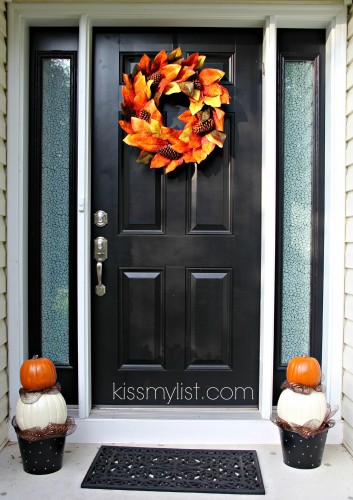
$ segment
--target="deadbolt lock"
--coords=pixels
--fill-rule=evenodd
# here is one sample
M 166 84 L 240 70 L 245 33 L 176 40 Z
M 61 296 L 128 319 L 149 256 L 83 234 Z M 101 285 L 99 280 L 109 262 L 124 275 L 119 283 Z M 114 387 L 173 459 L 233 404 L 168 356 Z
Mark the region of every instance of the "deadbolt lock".
M 102 210 L 98 210 L 98 211 L 94 213 L 94 224 L 99 227 L 103 227 L 108 224 L 108 215 L 106 212 Z

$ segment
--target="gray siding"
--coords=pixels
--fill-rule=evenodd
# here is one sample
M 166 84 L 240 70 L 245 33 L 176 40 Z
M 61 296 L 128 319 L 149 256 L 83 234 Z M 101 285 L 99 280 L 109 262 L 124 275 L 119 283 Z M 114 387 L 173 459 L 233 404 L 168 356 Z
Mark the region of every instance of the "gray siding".
M 6 444 L 7 438 L 7 428 L 6 419 L 8 415 L 8 385 L 7 362 L 7 339 L 6 316 L 6 226 L 5 222 L 6 210 L 6 56 L 6 28 L 5 5 L 4 1 L 0 1 L 0 450 Z
M 347 218 L 346 229 L 346 260 L 345 289 L 345 324 L 343 354 L 343 386 L 342 415 L 344 419 L 344 441 L 347 447 L 352 451 L 353 449 L 353 9 L 351 6 L 349 16 L 347 50 L 347 122 L 346 139 L 347 143 L 346 156 L 347 173 L 346 182 L 346 214 Z

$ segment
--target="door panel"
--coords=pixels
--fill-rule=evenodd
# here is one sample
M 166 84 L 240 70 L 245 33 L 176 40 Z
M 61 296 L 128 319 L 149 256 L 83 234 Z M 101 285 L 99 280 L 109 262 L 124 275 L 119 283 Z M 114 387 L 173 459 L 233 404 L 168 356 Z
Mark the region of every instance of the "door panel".
M 92 227 L 92 237 L 105 236 L 109 246 L 108 258 L 103 265 L 103 282 L 106 286 L 106 295 L 99 297 L 92 293 L 92 334 L 93 402 L 97 405 L 223 405 L 256 406 L 258 401 L 259 345 L 261 174 L 261 54 L 262 30 L 171 30 L 155 33 L 148 30 L 97 30 L 94 34 L 94 60 L 92 198 L 93 212 L 102 209 L 109 214 L 109 224 L 102 228 Z M 222 82 L 232 95 L 231 104 L 223 107 L 227 112 L 225 124 L 227 137 L 223 150 L 217 148 L 200 166 L 184 165 L 167 175 L 136 163 L 139 151 L 124 144 L 118 125 L 123 71 L 130 73 L 144 52 L 152 56 L 164 48 L 168 52 L 181 45 L 185 57 L 196 51 L 206 55 L 206 66 L 222 69 L 226 74 Z M 167 126 L 182 127 L 177 118 L 188 106 L 188 98 L 176 95 L 165 99 L 161 110 Z M 92 278 L 96 284 L 96 269 L 93 261 Z
M 121 369 L 144 365 L 148 368 L 152 365 L 164 369 L 164 321 L 163 323 L 165 305 L 164 296 L 164 270 L 154 271 L 128 271 L 120 268 L 120 315 L 121 321 L 119 355 L 119 365 Z
M 189 167 L 187 179 L 187 219 L 188 223 L 187 230 L 188 234 L 203 234 L 232 233 L 232 182 L 231 155 L 230 148 L 226 146 L 221 150 L 215 150 L 209 159 L 207 159 L 207 169 Z M 230 127 L 229 119 L 225 121 L 224 130 L 228 137 L 232 136 L 232 131 L 235 127 Z
M 232 343 L 231 312 L 232 274 L 231 270 L 220 271 L 220 270 L 211 271 L 207 269 L 203 270 L 197 270 L 187 269 L 187 318 L 186 343 L 187 369 L 201 368 L 208 364 L 208 369 L 221 369 L 219 368 L 231 369 L 231 347 Z

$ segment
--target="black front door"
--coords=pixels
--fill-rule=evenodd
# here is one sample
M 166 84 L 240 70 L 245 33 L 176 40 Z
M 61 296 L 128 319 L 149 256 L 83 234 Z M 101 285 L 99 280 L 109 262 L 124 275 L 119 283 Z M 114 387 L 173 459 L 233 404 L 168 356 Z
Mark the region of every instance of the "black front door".
M 103 264 L 103 282 L 106 287 L 106 294 L 98 297 L 94 291 L 97 280 L 96 263 L 92 257 L 92 377 L 94 405 L 201 405 L 254 406 L 258 405 L 261 200 L 261 62 L 262 30 L 194 29 L 184 30 L 96 30 L 94 34 L 92 164 L 92 213 L 103 209 L 108 215 L 108 224 L 103 227 L 92 226 L 92 241 L 101 235 L 108 240 L 108 258 Z M 168 175 L 135 162 L 140 151 L 122 143 L 124 134 L 119 128 L 122 73 L 130 73 L 145 52 L 152 57 L 164 48 L 168 53 L 180 45 L 185 57 L 194 52 L 206 55 L 206 66 L 221 69 L 226 73 L 221 84 L 228 87 L 232 104 L 225 106 L 227 138 L 223 149 L 216 148 L 210 156 L 196 168 L 193 164 L 184 164 Z M 162 110 L 168 126 L 177 127 L 177 116 L 187 108 L 175 101 L 166 104 Z

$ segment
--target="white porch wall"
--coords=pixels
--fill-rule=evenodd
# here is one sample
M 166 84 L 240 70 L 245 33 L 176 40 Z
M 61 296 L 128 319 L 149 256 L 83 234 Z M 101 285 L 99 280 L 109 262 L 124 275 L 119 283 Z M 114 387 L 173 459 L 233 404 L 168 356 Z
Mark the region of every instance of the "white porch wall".
M 343 386 L 342 415 L 344 419 L 344 442 L 349 449 L 353 452 L 353 7 L 351 7 L 349 14 L 347 51 L 347 122 L 346 139 L 347 143 L 346 156 L 347 173 L 346 184 L 346 214 L 347 218 L 346 233 L 346 267 L 345 290 L 346 295 L 345 306 L 345 323 L 343 357 Z
M 8 388 L 7 365 L 7 339 L 6 316 L 6 226 L 5 222 L 6 210 L 6 113 L 6 60 L 7 56 L 6 41 L 6 31 L 5 2 L 0 0 L 0 451 L 6 443 L 7 439 L 7 431 L 6 418 L 8 414 Z

